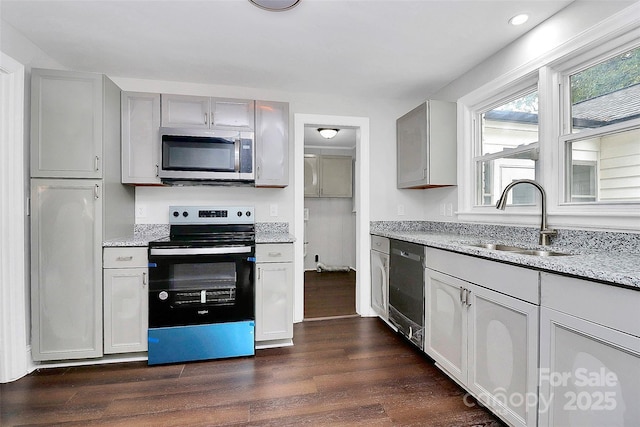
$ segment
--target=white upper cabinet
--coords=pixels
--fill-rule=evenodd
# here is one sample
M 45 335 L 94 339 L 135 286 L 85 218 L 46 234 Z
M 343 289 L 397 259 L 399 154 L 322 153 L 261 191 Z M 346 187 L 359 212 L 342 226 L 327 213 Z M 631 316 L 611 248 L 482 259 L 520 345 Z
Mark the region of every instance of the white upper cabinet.
M 397 188 L 425 188 L 456 185 L 456 104 L 451 102 L 428 100 L 397 120 Z
M 289 182 L 289 104 L 281 102 L 256 101 L 255 151 L 256 167 L 256 187 L 286 187 Z
M 166 127 L 214 129 L 254 130 L 254 100 L 213 98 L 196 96 L 162 94 L 162 105 L 161 126 Z
M 305 154 L 304 161 L 305 170 L 304 197 L 343 197 L 348 198 L 352 197 L 353 158 L 349 156 L 317 155 L 312 154 Z
M 122 124 L 121 128 L 122 158 L 122 183 L 129 184 L 160 184 L 161 182 L 158 176 L 159 158 L 160 98 L 160 94 L 132 92 L 123 92 L 121 98 Z
M 103 84 L 105 77 L 99 74 L 55 70 L 33 69 L 31 79 L 31 177 L 101 178 L 103 174 L 102 170 L 103 122 Z

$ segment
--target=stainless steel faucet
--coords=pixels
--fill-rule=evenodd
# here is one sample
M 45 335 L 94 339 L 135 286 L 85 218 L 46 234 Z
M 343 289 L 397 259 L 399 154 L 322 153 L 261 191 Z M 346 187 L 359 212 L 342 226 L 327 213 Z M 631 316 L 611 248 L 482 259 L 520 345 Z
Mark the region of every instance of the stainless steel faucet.
M 497 209 L 505 210 L 506 206 L 508 192 L 515 186 L 519 184 L 527 183 L 532 185 L 540 191 L 541 197 L 541 225 L 539 235 L 539 244 L 545 246 L 549 245 L 551 236 L 557 236 L 557 231 L 553 229 L 549 229 L 547 225 L 546 200 L 546 193 L 542 186 L 535 181 L 527 179 L 520 179 L 522 180 L 517 180 L 510 183 L 505 187 L 501 196 L 496 205 Z

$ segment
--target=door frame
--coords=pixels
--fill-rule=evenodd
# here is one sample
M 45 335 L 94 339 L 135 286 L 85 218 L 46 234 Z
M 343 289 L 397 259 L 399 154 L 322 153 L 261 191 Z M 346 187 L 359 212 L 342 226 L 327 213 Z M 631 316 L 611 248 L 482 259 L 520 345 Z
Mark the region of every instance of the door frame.
M 26 233 L 25 154 L 24 122 L 25 66 L 0 51 L 0 120 L 2 131 L 0 135 L 0 205 L 2 209 L 0 215 L 0 344 L 0 383 L 13 381 L 27 374 L 31 366 L 27 337 L 28 333 L 27 316 L 27 278 Z
M 370 192 L 369 181 L 370 159 L 370 144 L 369 117 L 336 116 L 330 115 L 302 114 L 296 113 L 294 117 L 294 223 L 293 232 L 295 237 L 294 278 L 294 322 L 302 322 L 304 317 L 304 259 L 303 255 L 304 231 L 304 130 L 305 126 L 321 127 L 326 126 L 347 127 L 356 128 L 356 169 L 355 174 L 356 240 L 356 312 L 362 316 L 374 316 L 375 314 L 371 307 L 370 270 Z

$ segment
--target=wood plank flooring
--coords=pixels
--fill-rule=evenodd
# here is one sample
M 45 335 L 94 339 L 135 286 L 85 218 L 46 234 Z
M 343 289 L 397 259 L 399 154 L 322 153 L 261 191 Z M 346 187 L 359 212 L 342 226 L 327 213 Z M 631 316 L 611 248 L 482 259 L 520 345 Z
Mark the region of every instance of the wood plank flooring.
M 313 319 L 343 316 L 356 315 L 355 304 L 355 288 L 356 272 L 352 270 L 349 272 L 325 272 L 319 273 L 315 271 L 305 271 L 304 280 L 304 319 Z
M 254 357 L 148 367 L 144 362 L 42 370 L 12 383 L 0 384 L 0 426 L 302 426 L 503 426 L 495 417 L 479 406 L 469 407 L 463 401 L 464 391 L 444 375 L 425 357 L 393 332 L 380 319 L 355 317 L 295 324 L 293 347 L 259 350 Z

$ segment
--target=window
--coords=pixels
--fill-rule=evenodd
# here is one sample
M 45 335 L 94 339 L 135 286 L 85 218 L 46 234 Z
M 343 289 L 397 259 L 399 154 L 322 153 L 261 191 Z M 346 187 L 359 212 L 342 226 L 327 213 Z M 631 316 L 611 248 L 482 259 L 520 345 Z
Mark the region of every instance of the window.
M 566 203 L 612 203 L 640 201 L 640 46 L 596 63 L 592 62 L 586 67 L 568 72 L 565 77 L 565 106 L 570 115 L 565 119 L 564 132 L 559 141 L 565 148 L 565 194 L 564 199 Z
M 478 154 L 475 158 L 477 177 L 476 204 L 482 206 L 495 205 L 505 186 L 514 180 L 523 179 L 536 179 L 536 162 L 538 158 L 538 94 L 536 88 L 530 88 L 511 97 L 495 106 L 490 107 L 477 113 L 477 122 L 479 126 L 477 130 L 478 138 L 476 150 Z M 508 204 L 535 204 L 534 192 L 528 186 L 517 186 L 517 190 L 509 194 Z

